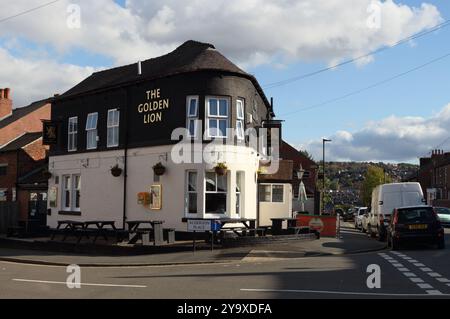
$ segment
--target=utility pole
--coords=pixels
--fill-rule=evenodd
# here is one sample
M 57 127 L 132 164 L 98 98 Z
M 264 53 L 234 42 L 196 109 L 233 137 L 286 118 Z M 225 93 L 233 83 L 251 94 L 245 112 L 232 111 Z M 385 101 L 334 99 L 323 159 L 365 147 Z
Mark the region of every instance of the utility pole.
M 325 210 L 325 187 L 326 189 L 325 180 L 325 143 L 327 142 L 331 142 L 331 140 L 323 138 L 323 181 L 322 198 L 322 208 L 320 214 L 322 215 Z

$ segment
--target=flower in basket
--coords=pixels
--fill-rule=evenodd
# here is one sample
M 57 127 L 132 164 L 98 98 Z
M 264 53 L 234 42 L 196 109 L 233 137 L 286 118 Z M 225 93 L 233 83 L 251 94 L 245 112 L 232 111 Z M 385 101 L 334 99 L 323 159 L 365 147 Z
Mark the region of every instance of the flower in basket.
M 221 176 L 225 175 L 228 169 L 227 165 L 224 163 L 218 163 L 215 167 L 215 169 L 214 167 L 216 173 Z
M 116 165 L 111 168 L 111 174 L 115 177 L 117 177 L 121 176 L 123 170 L 118 165 L 117 163 Z
M 153 167 L 154 173 L 158 176 L 164 175 L 165 171 L 166 171 L 166 167 L 160 162 L 158 163 L 154 166 Z

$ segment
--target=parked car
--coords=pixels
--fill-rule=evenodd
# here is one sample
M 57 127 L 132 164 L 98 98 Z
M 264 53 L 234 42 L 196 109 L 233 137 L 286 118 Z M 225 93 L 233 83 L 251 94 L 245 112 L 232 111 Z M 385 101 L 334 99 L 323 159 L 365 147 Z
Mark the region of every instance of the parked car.
M 435 209 L 437 213 L 443 227 L 449 227 L 450 225 L 450 209 L 445 207 L 435 207 Z
M 360 207 L 356 209 L 354 220 L 355 229 L 362 229 L 362 221 L 364 217 L 365 213 L 366 215 L 368 211 L 368 208 L 366 207 Z
M 380 241 L 386 241 L 386 230 L 391 218 L 392 213 L 395 208 L 414 206 L 425 206 L 425 201 L 420 183 L 410 182 L 408 183 L 396 183 L 379 185 L 372 191 L 372 200 L 371 211 L 368 218 L 367 227 L 367 231 L 371 237 L 375 237 L 378 235 Z
M 401 244 L 410 243 L 427 243 L 437 245 L 439 249 L 445 249 L 445 244 L 444 231 L 436 211 L 431 206 L 418 206 L 414 207 L 406 207 L 394 209 L 392 218 L 387 230 L 388 246 L 394 250 L 398 250 Z
M 370 212 L 371 208 L 369 206 L 365 212 L 364 212 L 360 218 L 361 220 L 361 232 L 366 233 L 368 232 L 368 228 Z
M 343 217 L 344 215 L 344 210 L 340 208 L 336 208 L 334 212 L 336 216 L 338 215 Z
M 349 221 L 354 220 L 354 216 L 356 212 L 355 208 L 349 208 L 345 213 L 343 210 L 342 217 L 343 221 L 345 222 Z

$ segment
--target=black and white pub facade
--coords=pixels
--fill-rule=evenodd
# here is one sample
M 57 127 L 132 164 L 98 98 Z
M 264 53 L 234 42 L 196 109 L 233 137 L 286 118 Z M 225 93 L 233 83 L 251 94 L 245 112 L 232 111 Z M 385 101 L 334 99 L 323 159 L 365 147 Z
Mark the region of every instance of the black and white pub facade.
M 127 220 L 164 220 L 164 226 L 184 233 L 187 229 L 186 218 L 212 219 L 229 218 L 258 219 L 258 175 L 261 171 L 262 150 L 272 149 L 270 139 L 252 138 L 247 132 L 266 126 L 273 121 L 273 110 L 256 79 L 229 61 L 211 45 L 189 40 L 170 54 L 142 62 L 95 73 L 65 93 L 55 98 L 52 107 L 52 121 L 57 137 L 50 149 L 49 170 L 52 175 L 49 181 L 49 207 L 48 226 L 55 228 L 58 220 L 94 221 L 99 220 L 115 221 L 118 227 L 124 226 Z

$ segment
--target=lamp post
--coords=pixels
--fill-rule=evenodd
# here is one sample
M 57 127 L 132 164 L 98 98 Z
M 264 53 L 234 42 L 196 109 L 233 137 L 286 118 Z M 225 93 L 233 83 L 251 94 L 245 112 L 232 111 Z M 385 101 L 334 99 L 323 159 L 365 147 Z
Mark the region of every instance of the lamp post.
M 301 212 L 304 212 L 305 210 L 305 205 L 304 200 L 302 197 L 302 193 L 301 195 L 302 190 L 301 185 L 302 187 L 302 181 L 305 171 L 303 168 L 301 163 L 300 162 L 300 167 L 298 171 L 297 172 L 297 176 L 299 180 L 299 191 L 298 198 L 300 202 L 301 206 Z
M 322 203 L 321 216 L 325 210 L 325 164 L 325 145 L 327 142 L 331 142 L 331 140 L 323 138 L 323 181 L 322 198 Z

